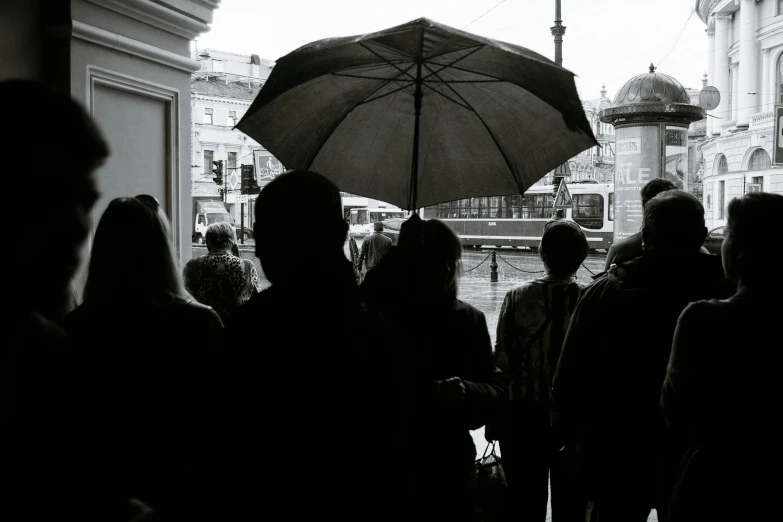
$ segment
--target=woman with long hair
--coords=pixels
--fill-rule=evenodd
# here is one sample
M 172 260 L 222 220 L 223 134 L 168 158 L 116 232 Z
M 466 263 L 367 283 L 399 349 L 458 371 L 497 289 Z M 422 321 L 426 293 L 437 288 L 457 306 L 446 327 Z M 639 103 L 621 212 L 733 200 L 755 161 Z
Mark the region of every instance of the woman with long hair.
M 83 304 L 66 317 L 65 325 L 72 338 L 78 375 L 73 376 L 80 402 L 73 443 L 73 479 L 79 490 L 71 507 L 78 520 L 127 520 L 132 503 L 147 505 L 168 520 L 206 520 L 210 462 L 209 449 L 210 391 L 206 388 L 212 380 L 208 370 L 217 355 L 222 324 L 217 314 L 209 307 L 194 302 L 184 290 L 166 224 L 148 203 L 135 198 L 113 199 L 100 219 L 93 242 Z
M 410 363 L 414 390 L 406 422 L 405 451 L 412 459 L 419 450 L 422 458 L 408 468 L 409 501 L 415 511 L 410 520 L 470 520 L 472 513 L 469 477 L 477 454 L 470 431 L 480 428 L 495 414 L 495 409 L 505 391 L 502 374 L 493 361 L 491 342 L 484 314 L 458 298 L 461 246 L 459 239 L 447 225 L 438 220 L 422 220 L 415 214 L 402 225 L 398 242 L 367 275 L 361 287 L 366 304 L 389 318 L 407 337 L 413 356 Z

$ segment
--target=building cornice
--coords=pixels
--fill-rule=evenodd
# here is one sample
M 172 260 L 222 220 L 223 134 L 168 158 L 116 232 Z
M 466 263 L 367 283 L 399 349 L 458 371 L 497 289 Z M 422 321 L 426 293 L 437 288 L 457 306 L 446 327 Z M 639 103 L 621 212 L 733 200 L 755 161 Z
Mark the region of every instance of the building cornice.
M 226 104 L 236 104 L 248 106 L 248 107 L 252 105 L 252 101 L 242 100 L 235 98 L 218 97 L 200 94 L 192 93 L 192 97 L 193 99 Z
M 72 38 L 85 41 L 121 52 L 146 59 L 160 64 L 190 73 L 194 72 L 200 68 L 200 64 L 194 60 L 143 42 L 72 19 L 70 33 Z
M 209 25 L 212 21 L 212 13 L 218 6 L 218 2 L 213 2 L 206 0 L 168 0 L 163 2 L 148 0 L 87 0 L 87 1 L 166 31 L 188 39 L 195 39 L 199 34 L 210 31 Z

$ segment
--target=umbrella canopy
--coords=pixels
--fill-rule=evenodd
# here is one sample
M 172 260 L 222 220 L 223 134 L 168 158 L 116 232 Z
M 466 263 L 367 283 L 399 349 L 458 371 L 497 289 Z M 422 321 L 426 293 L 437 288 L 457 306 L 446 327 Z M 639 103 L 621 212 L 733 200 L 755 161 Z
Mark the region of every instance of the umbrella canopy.
M 308 44 L 280 59 L 252 105 L 236 127 L 263 145 L 288 168 L 311 169 L 334 181 L 341 190 L 389 202 L 410 210 L 455 199 L 520 193 L 564 161 L 596 143 L 576 90 L 573 74 L 544 57 L 525 48 L 476 36 L 422 18 L 401 26 L 362 36 L 327 39 Z

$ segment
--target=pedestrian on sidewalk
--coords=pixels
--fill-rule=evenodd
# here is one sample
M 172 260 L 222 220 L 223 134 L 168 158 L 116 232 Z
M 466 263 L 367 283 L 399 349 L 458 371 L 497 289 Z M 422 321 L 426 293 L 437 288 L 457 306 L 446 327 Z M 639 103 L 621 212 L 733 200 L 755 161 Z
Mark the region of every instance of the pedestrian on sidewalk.
M 257 271 L 252 260 L 243 259 L 234 254 L 236 243 L 236 235 L 230 223 L 218 222 L 208 226 L 205 235 L 208 253 L 202 256 L 187 262 L 183 270 L 184 284 L 189 293 L 199 302 L 212 307 L 220 316 L 224 324 L 229 324 L 237 308 L 259 292 L 261 287 Z
M 540 244 L 539 253 L 546 271 L 546 276 L 523 284 L 507 293 L 498 317 L 495 353 L 496 364 L 505 374 L 508 387 L 508 401 L 502 417 L 487 425 L 484 436 L 489 440 L 499 440 L 509 488 L 505 519 L 509 521 L 523 520 L 542 522 L 546 519 L 549 483 L 551 479 L 552 521 L 557 522 L 585 522 L 586 502 L 569 476 L 561 449 L 565 443 L 550 394 L 552 380 L 570 319 L 584 285 L 575 281 L 576 272 L 589 253 L 589 245 L 580 227 L 572 221 L 559 220 L 547 222 Z
M 376 266 L 381 259 L 386 255 L 391 248 L 393 243 L 391 239 L 384 235 L 382 232 L 384 228 L 382 222 L 376 221 L 374 224 L 374 232 L 365 238 L 362 243 L 361 252 L 359 259 L 359 268 L 366 267 L 367 272 Z
M 677 319 L 689 302 L 705 299 L 725 297 L 724 273 L 719 257 L 699 252 L 707 232 L 704 222 L 704 207 L 693 195 L 675 189 L 659 193 L 645 205 L 642 232 L 644 251 L 642 256 L 623 262 L 599 277 L 585 289 L 573 312 L 553 381 L 552 392 L 561 422 L 570 429 L 566 447 L 572 468 L 578 470 L 581 483 L 589 500 L 588 513 L 590 522 L 645 522 L 654 507 L 660 520 L 666 520 L 671 479 L 684 451 L 684 442 L 667 430 L 659 401 Z
M 736 294 L 725 300 L 708 300 L 691 303 L 679 317 L 660 403 L 669 426 L 687 438 L 688 448 L 674 488 L 668 522 L 752 522 L 780 518 L 781 505 L 783 453 L 781 446 L 778 411 L 783 400 L 780 383 L 780 369 L 783 364 L 778 325 L 783 314 L 783 283 L 778 275 L 783 257 L 783 196 L 763 192 L 748 194 L 729 203 L 726 233 L 722 248 L 723 265 L 728 276 L 738 282 Z
M 228 510 L 223 520 L 267 520 L 299 522 L 336 519 L 350 522 L 409 519 L 410 511 L 399 509 L 408 505 L 399 471 L 410 468 L 397 440 L 400 426 L 394 351 L 402 348 L 393 328 L 363 306 L 352 268 L 344 253 L 347 231 L 339 189 L 322 175 L 306 171 L 289 171 L 277 177 L 262 190 L 255 204 L 254 245 L 264 273 L 271 285 L 239 308 L 225 331 L 223 356 L 216 361 L 223 377 L 221 395 L 225 413 L 218 422 L 225 436 L 216 443 L 226 451 L 219 495 Z M 317 253 L 315 258 L 281 248 L 290 238 L 290 230 L 311 230 L 311 219 L 299 210 L 304 207 L 319 217 L 319 232 L 308 237 L 308 247 Z

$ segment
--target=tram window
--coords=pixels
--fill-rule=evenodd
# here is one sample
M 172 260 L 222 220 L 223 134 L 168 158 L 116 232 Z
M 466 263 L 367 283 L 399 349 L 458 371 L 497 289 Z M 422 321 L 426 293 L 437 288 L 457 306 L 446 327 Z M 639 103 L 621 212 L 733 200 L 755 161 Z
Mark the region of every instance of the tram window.
M 553 196 L 549 194 L 535 194 L 525 196 L 522 203 L 522 219 L 546 219 L 551 217 L 551 210 L 553 203 Z
M 576 194 L 572 196 L 573 200 L 572 207 L 573 210 L 572 215 L 574 221 L 584 228 L 593 229 L 599 229 L 603 227 L 604 207 L 604 203 L 603 196 L 599 194 Z
M 501 217 L 500 213 L 501 207 L 501 197 L 493 197 L 487 198 L 489 201 L 489 213 L 488 217 L 493 218 L 497 218 Z
M 477 198 L 478 200 L 479 217 L 483 219 L 484 218 L 490 218 L 489 207 L 489 198 L 485 197 L 480 197 L 482 198 Z

